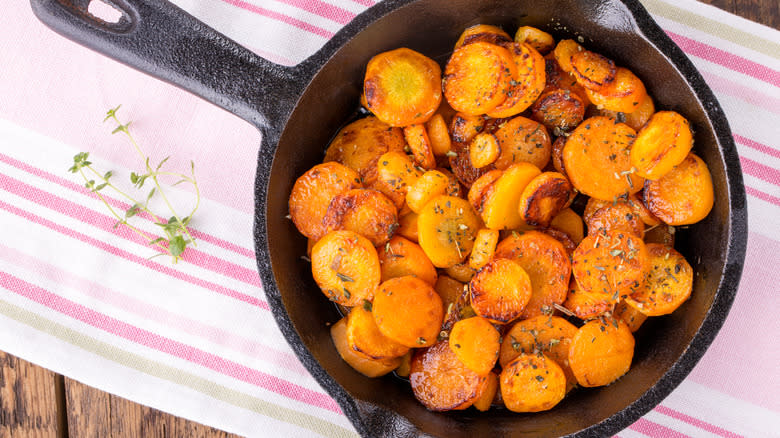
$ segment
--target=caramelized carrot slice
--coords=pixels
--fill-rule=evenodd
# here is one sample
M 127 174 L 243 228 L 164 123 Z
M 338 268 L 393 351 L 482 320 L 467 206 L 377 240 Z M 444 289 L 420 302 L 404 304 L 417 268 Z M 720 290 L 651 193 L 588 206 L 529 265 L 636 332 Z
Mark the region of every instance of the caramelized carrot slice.
M 467 201 L 460 198 L 441 195 L 428 202 L 418 215 L 418 232 L 419 244 L 436 267 L 447 268 L 464 261 L 471 251 L 475 234 L 482 226 L 481 221 Z
M 481 116 L 462 113 L 456 113 L 452 120 L 450 128 L 453 141 L 461 143 L 468 143 L 478 134 L 483 131 L 485 124 L 485 118 Z
M 640 289 L 643 285 L 645 268 L 648 262 L 648 255 L 644 244 L 641 239 L 629 233 L 618 230 L 586 236 L 572 255 L 572 272 L 580 287 L 587 292 L 599 293 L 616 301 Z
M 406 202 L 410 209 L 415 213 L 419 213 L 428 202 L 437 196 L 445 194 L 449 188 L 450 182 L 449 178 L 441 172 L 436 170 L 430 170 L 421 175 L 408 189 L 406 196 Z
M 584 51 L 585 49 L 572 39 L 565 39 L 559 41 L 553 52 L 554 57 L 561 69 L 565 72 L 569 73 L 573 71 L 573 68 L 571 64 L 571 59 L 574 54 Z
M 570 62 L 572 68 L 572 72 L 578 83 L 587 89 L 597 91 L 610 84 L 615 80 L 616 68 L 614 61 L 594 52 L 588 50 L 576 51 L 571 55 Z
M 537 121 L 543 124 L 547 129 L 552 130 L 556 129 L 567 132 L 573 129 L 582 122 L 587 104 L 577 94 L 565 89 L 551 89 L 543 93 L 535 102 L 531 108 L 532 118 Z
M 445 155 L 451 150 L 451 139 L 447 125 L 442 115 L 437 113 L 425 124 L 426 128 L 434 155 L 440 156 Z
M 588 234 L 592 234 L 603 233 L 609 231 L 624 231 L 632 234 L 642 239 L 644 232 L 644 224 L 639 217 L 627 203 L 620 202 L 618 203 L 608 203 L 594 212 L 590 215 L 587 223 L 588 227 Z
M 586 86 L 585 91 L 590 101 L 597 106 L 609 110 L 621 112 L 628 114 L 637 111 L 647 95 L 647 93 L 642 81 L 629 70 L 621 67 L 617 67 L 615 75 L 615 79 L 611 82 L 599 88 L 588 89 Z
M 445 273 L 458 281 L 465 283 L 469 283 L 476 273 L 476 270 L 468 265 L 467 263 L 459 263 L 445 269 Z
M 335 324 L 331 326 L 330 330 L 333 343 L 342 359 L 354 369 L 364 375 L 371 378 L 378 377 L 387 374 L 397 368 L 401 362 L 401 358 L 396 358 L 381 360 L 376 360 L 370 359 L 352 349 L 348 344 L 346 334 L 347 330 L 346 317 L 344 317 Z
M 602 315 L 606 312 L 612 311 L 616 301 L 611 297 L 604 294 L 584 291 L 580 288 L 575 280 L 571 280 L 566 300 L 562 305 L 577 317 L 584 320 L 588 320 L 596 318 Z
M 626 125 L 598 115 L 583 121 L 567 139 L 563 152 L 563 160 L 567 176 L 578 191 L 594 198 L 610 201 L 626 193 L 632 194 L 640 191 L 644 180 L 636 174 L 630 163 L 629 155 L 630 149 L 636 135 L 634 130 Z
M 566 176 L 565 166 L 563 162 L 563 149 L 566 143 L 567 137 L 563 136 L 558 136 L 551 146 L 551 157 L 553 166 L 555 170 L 562 174 Z
M 498 179 L 492 184 L 492 188 L 486 193 L 482 206 L 481 215 L 486 227 L 495 230 L 516 228 L 523 224 L 523 220 L 518 210 L 518 206 L 524 189 L 533 179 L 541 173 L 537 167 L 529 163 L 521 162 L 512 165 L 504 171 Z
M 364 300 L 372 301 L 374 290 L 379 284 L 381 273 L 379 261 L 376 250 L 369 240 L 351 231 L 334 231 L 327 234 L 314 245 L 311 256 L 312 272 L 315 281 L 329 299 L 343 306 L 350 307 L 362 304 Z
M 397 152 L 389 152 L 380 156 L 377 162 L 378 172 L 378 177 L 376 182 L 374 188 L 384 194 L 393 201 L 399 209 L 403 206 L 409 186 L 413 185 L 422 174 L 414 165 L 412 161 L 407 155 Z
M 481 168 L 489 165 L 495 162 L 500 153 L 500 149 L 498 141 L 494 135 L 489 133 L 480 133 L 473 138 L 469 147 L 469 155 L 472 165 L 476 168 Z
M 336 162 L 328 162 L 313 167 L 296 180 L 289 198 L 289 210 L 291 218 L 299 232 L 310 239 L 319 240 L 328 231 L 323 223 L 323 219 L 332 200 L 338 195 L 352 189 L 361 187 L 360 178 L 357 172 Z
M 624 322 L 628 326 L 632 333 L 638 330 L 647 318 L 647 316 L 643 314 L 633 307 L 627 304 L 625 300 L 621 300 L 615 307 L 613 314 L 614 317 Z
M 458 281 L 446 275 L 439 275 L 434 288 L 441 298 L 445 309 L 451 310 L 449 306 L 455 305 L 464 293 L 464 283 Z
M 527 231 L 522 234 L 514 233 L 498 244 L 494 258 L 509 258 L 518 262 L 529 276 L 532 287 L 532 295 L 530 300 L 523 311 L 522 318 L 528 318 L 552 311 L 553 304 L 561 304 L 565 300 L 571 272 L 571 265 L 568 254 L 561 243 L 549 235 L 536 231 Z
M 350 348 L 360 354 L 370 359 L 379 360 L 390 359 L 402 356 L 408 352 L 409 348 L 390 339 L 381 334 L 375 322 L 371 310 L 371 303 L 367 301 L 362 305 L 356 306 L 351 310 L 347 317 L 347 341 Z
M 475 115 L 484 114 L 494 109 L 506 99 L 511 87 L 510 83 L 516 72 L 516 66 L 509 51 L 502 47 L 484 42 L 477 42 L 457 48 L 446 65 L 443 88 L 445 97 L 450 106 L 457 111 Z
M 493 185 L 504 172 L 500 170 L 494 169 L 484 174 L 474 181 L 469 190 L 467 195 L 467 199 L 474 209 L 475 211 L 480 212 L 483 210 L 484 204 L 488 196 L 494 187 Z
M 454 49 L 455 50 L 465 45 L 477 42 L 485 42 L 493 44 L 498 44 L 512 41 L 511 38 L 505 31 L 498 27 L 493 25 L 478 24 L 465 29 L 464 31 L 456 42 Z
M 477 233 L 469 260 L 469 266 L 476 270 L 480 269 L 490 261 L 494 254 L 499 237 L 499 233 L 497 230 L 481 229 Z
M 506 100 L 495 108 L 487 112 L 487 115 L 493 118 L 502 118 L 511 117 L 521 113 L 533 104 L 542 92 L 545 86 L 545 61 L 541 54 L 531 46 L 523 43 L 512 43 L 503 45 L 510 51 L 515 67 L 515 73 L 510 82 L 510 89 L 506 95 Z
M 626 303 L 647 316 L 659 316 L 671 313 L 690 297 L 693 281 L 693 269 L 684 257 L 672 248 L 657 244 L 647 244 L 650 268 L 647 272 L 644 287 L 637 290 L 625 299 Z
M 654 114 L 646 125 L 638 133 L 630 154 L 631 163 L 637 170 L 637 174 L 647 179 L 656 180 L 668 173 L 685 159 L 693 146 L 693 139 L 689 123 L 684 117 L 674 111 L 662 111 Z
M 506 324 L 521 316 L 532 295 L 532 288 L 530 278 L 521 265 L 512 259 L 494 259 L 478 271 L 469 284 L 471 306 L 477 314 L 496 324 Z
M 418 243 L 418 230 L 417 226 L 418 214 L 412 211 L 404 215 L 399 218 L 399 226 L 396 231 L 396 235 L 399 235 L 413 242 Z
M 545 54 L 551 51 L 555 46 L 555 42 L 552 35 L 537 28 L 529 26 L 521 26 L 517 31 L 515 35 L 514 41 L 518 43 L 524 43 L 529 45 L 539 52 L 541 54 Z
M 483 412 L 488 410 L 490 408 L 497 393 L 499 385 L 498 375 L 494 372 L 490 372 L 487 377 L 488 381 L 485 388 L 481 394 L 473 404 L 476 409 Z
M 500 376 L 500 387 L 504 404 L 512 412 L 538 412 L 551 409 L 563 399 L 566 393 L 566 378 L 560 366 L 554 361 L 543 355 L 537 355 L 521 354 L 503 369 Z
M 403 153 L 405 145 L 402 129 L 391 127 L 374 116 L 369 116 L 351 123 L 342 128 L 330 144 L 326 152 L 324 162 L 335 161 L 348 167 L 358 172 L 364 184 L 369 185 L 377 179 L 377 162 L 380 156 L 385 153 L 393 151 Z
M 437 274 L 435 268 L 423 251 L 417 244 L 399 236 L 395 236 L 384 245 L 379 248 L 378 253 L 381 269 L 381 281 L 383 282 L 393 278 L 408 276 L 413 276 L 421 279 L 431 285 L 435 285 L 437 278 Z
M 580 243 L 584 237 L 584 230 L 582 218 L 570 208 L 566 208 L 556 215 L 550 223 L 550 227 L 566 233 L 576 244 Z
M 629 328 L 622 322 L 610 318 L 610 321 L 593 320 L 582 326 L 573 337 L 569 353 L 569 364 L 579 384 L 584 387 L 604 386 L 613 382 L 626 373 L 630 367 L 634 352 L 635 340 Z
M 435 113 L 441 101 L 441 69 L 435 61 L 417 52 L 407 48 L 401 48 L 376 55 L 368 63 L 363 85 L 367 108 L 381 120 L 389 125 L 401 127 L 425 122 Z
M 500 346 L 500 334 L 487 319 L 478 316 L 461 320 L 455 323 L 449 335 L 449 346 L 456 356 L 466 367 L 480 375 L 486 375 L 492 370 L 497 360 Z
M 494 133 L 501 149 L 501 153 L 495 164 L 496 169 L 506 169 L 513 164 L 521 162 L 528 162 L 541 169 L 545 167 L 550 159 L 551 141 L 546 128 L 537 122 L 519 115 L 506 123 Z
M 441 341 L 429 348 L 417 350 L 413 356 L 411 366 L 411 372 L 409 378 L 414 395 L 428 410 L 437 411 L 457 410 L 469 408 L 485 389 L 488 379 L 487 375 L 480 375 L 466 367 L 457 357 L 446 341 Z
M 333 198 L 322 221 L 327 231 L 344 230 L 352 231 L 362 235 L 370 240 L 374 246 L 382 245 L 388 241 L 398 227 L 398 221 L 397 210 L 392 201 L 378 191 L 362 189 L 352 189 Z
M 707 166 L 699 157 L 691 153 L 678 165 L 671 171 L 656 181 L 650 180 L 645 181 L 644 198 L 645 204 L 654 215 L 667 224 L 675 226 L 693 224 L 705 218 L 712 209 L 714 202 L 714 194 L 711 175 Z
M 407 347 L 416 348 L 433 345 L 438 337 L 443 319 L 444 311 L 441 299 L 431 285 L 420 279 L 410 276 L 389 279 L 384 282 L 377 288 L 372 306 L 374 318 L 381 333 L 385 336 Z
M 525 223 L 536 226 L 548 227 L 554 216 L 558 214 L 567 204 L 572 193 L 572 187 L 567 178 L 558 172 L 544 172 L 535 177 L 523 190 L 520 199 L 518 211 Z
M 431 143 L 426 129 L 424 124 L 414 124 L 406 126 L 403 130 L 405 139 L 412 153 L 415 163 L 425 169 L 431 169 L 435 167 L 436 163 Z
M 449 155 L 449 163 L 453 173 L 464 187 L 469 188 L 479 177 L 488 172 L 496 168 L 493 164 L 488 165 L 481 168 L 476 168 L 471 162 L 468 143 L 453 142 L 451 151 Z

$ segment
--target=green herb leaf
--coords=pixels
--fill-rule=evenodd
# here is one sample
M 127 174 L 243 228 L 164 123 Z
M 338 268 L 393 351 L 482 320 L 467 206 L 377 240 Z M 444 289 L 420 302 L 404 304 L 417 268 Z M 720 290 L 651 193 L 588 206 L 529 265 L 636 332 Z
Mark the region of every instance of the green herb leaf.
M 186 243 L 185 239 L 181 236 L 175 236 L 169 240 L 169 249 L 171 253 L 174 257 L 177 257 L 182 254 L 182 253 L 186 247 Z

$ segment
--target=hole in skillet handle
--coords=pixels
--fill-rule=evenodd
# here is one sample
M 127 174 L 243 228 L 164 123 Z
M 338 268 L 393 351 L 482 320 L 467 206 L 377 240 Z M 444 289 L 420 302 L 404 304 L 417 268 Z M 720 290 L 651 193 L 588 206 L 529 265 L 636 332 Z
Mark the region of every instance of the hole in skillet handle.
M 98 20 L 106 25 L 118 25 L 123 19 L 129 21 L 129 17 L 125 12 L 114 5 L 112 3 L 100 0 L 94 0 L 89 3 L 87 10 L 94 20 Z

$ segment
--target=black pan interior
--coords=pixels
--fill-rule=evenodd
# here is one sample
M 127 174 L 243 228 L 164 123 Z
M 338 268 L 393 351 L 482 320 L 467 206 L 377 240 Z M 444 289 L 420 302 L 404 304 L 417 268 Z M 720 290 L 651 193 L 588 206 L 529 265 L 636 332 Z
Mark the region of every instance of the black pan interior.
M 727 305 L 714 307 L 721 321 L 703 325 L 717 297 L 721 281 L 737 282 L 740 268 L 728 266 L 726 256 L 734 230 L 730 225 L 734 208 L 744 210 L 744 205 L 730 205 L 729 190 L 737 176 L 728 174 L 721 148 L 733 148 L 720 139 L 697 89 L 702 87 L 688 71 L 675 67 L 659 49 L 637 30 L 639 25 L 621 1 L 527 1 L 420 0 L 403 7 L 374 22 L 339 49 L 312 80 L 298 102 L 285 127 L 271 167 L 265 220 L 271 267 L 282 302 L 295 331 L 318 364 L 303 359 L 325 388 L 338 399 L 361 432 L 379 435 L 417 435 L 415 429 L 436 436 L 560 436 L 579 432 L 598 436 L 625 427 L 658 402 L 689 372 L 722 322 L 732 298 L 726 296 Z M 533 25 L 553 33 L 557 38 L 582 36 L 585 45 L 614 59 L 618 65 L 630 67 L 644 82 L 659 108 L 674 110 L 689 118 L 695 130 L 695 151 L 710 165 L 717 198 L 712 212 L 706 220 L 687 229 L 679 229 L 677 246 L 697 271 L 692 298 L 671 316 L 650 319 L 637 334 L 637 346 L 631 372 L 609 387 L 575 391 L 553 410 L 528 416 L 506 411 L 431 413 L 415 400 L 407 383 L 392 376 L 369 380 L 356 372 L 340 359 L 330 340 L 328 326 L 340 317 L 312 280 L 308 263 L 300 258 L 305 254 L 306 241 L 287 218 L 287 197 L 296 178 L 321 160 L 327 143 L 348 118 L 352 117 L 357 107 L 365 64 L 376 53 L 405 46 L 443 62 L 463 28 L 476 23 L 498 24 L 512 34 L 519 25 Z M 389 412 L 397 412 L 410 423 Z M 660 44 L 661 50 L 673 50 Z

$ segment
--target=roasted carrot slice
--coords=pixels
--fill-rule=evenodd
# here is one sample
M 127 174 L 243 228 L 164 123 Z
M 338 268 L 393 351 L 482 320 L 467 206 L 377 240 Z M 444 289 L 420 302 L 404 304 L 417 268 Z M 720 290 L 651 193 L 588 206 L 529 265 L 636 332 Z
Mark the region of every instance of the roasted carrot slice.
M 618 230 L 586 236 L 572 255 L 572 272 L 580 287 L 587 292 L 599 293 L 616 301 L 640 289 L 643 285 L 645 268 L 648 262 L 648 255 L 644 244 L 641 239 L 630 233 Z
M 500 347 L 500 334 L 489 320 L 477 316 L 458 321 L 454 324 L 449 336 L 449 346 L 456 356 L 466 367 L 480 375 L 486 375 L 492 370 L 497 360 Z
M 516 74 L 516 67 L 510 52 L 505 48 L 485 42 L 477 42 L 457 48 L 446 65 L 443 82 L 444 94 L 450 106 L 457 111 L 475 115 L 484 114 L 494 109 L 506 99 L 511 87 L 510 83 Z
M 436 267 L 447 268 L 464 261 L 471 251 L 476 233 L 482 226 L 480 219 L 466 200 L 455 197 L 442 195 L 434 198 L 426 204 L 419 214 L 418 221 L 418 232 L 419 244 Z
M 376 55 L 368 63 L 363 85 L 367 108 L 381 120 L 389 125 L 401 127 L 425 122 L 435 113 L 442 99 L 441 86 L 441 69 L 435 61 L 417 52 L 407 48 L 400 48 Z
M 476 270 L 467 263 L 459 263 L 445 269 L 445 273 L 458 281 L 465 283 L 469 283 L 476 273 Z
M 521 26 L 515 34 L 514 41 L 518 43 L 526 43 L 542 54 L 545 54 L 553 50 L 555 46 L 555 42 L 552 35 L 537 28 L 529 26 Z
M 322 221 L 327 231 L 346 230 L 355 232 L 369 239 L 375 247 L 381 245 L 388 241 L 398 227 L 397 209 L 391 200 L 384 195 L 377 191 L 364 189 L 352 189 L 333 198 Z
M 480 396 L 474 401 L 473 406 L 478 410 L 483 412 L 489 410 L 492 404 L 498 390 L 499 384 L 498 375 L 494 372 L 488 373 L 487 384 Z
M 577 94 L 565 89 L 551 89 L 543 93 L 535 102 L 531 108 L 532 118 L 542 124 L 551 131 L 557 129 L 564 132 L 567 132 L 573 129 L 582 122 L 587 104 Z
M 528 318 L 552 311 L 553 304 L 561 304 L 565 300 L 571 272 L 571 266 L 568 254 L 561 243 L 549 235 L 536 231 L 528 231 L 521 234 L 512 234 L 498 244 L 494 258 L 509 258 L 518 262 L 529 276 L 532 287 L 532 295 L 522 314 L 521 318 Z
M 554 216 L 558 214 L 567 204 L 572 193 L 572 187 L 567 178 L 558 172 L 544 172 L 535 177 L 523 190 L 520 200 L 518 210 L 520 215 L 527 224 L 535 226 L 548 227 Z
M 450 129 L 453 141 L 463 143 L 468 143 L 478 134 L 483 131 L 485 124 L 485 118 L 478 115 L 471 115 L 463 113 L 456 113 L 453 118 L 451 124 Z
M 494 259 L 478 271 L 469 284 L 471 306 L 477 314 L 496 324 L 506 324 L 521 316 L 532 295 L 532 288 L 530 278 L 521 265 L 513 259 Z
M 411 151 L 416 164 L 425 169 L 431 169 L 435 167 L 436 163 L 431 143 L 426 129 L 424 124 L 414 124 L 404 127 L 403 132 L 407 143 Z
M 441 172 L 436 170 L 429 170 L 420 176 L 408 189 L 406 196 L 406 203 L 413 212 L 419 213 L 428 202 L 435 197 L 446 193 L 450 184 L 449 178 Z
M 395 234 L 403 237 L 413 242 L 418 243 L 418 230 L 417 226 L 418 214 L 411 211 L 404 215 L 399 218 L 399 226 Z
M 648 244 L 647 249 L 650 267 L 647 273 L 644 286 L 633 293 L 625 299 L 626 303 L 648 316 L 659 316 L 671 313 L 690 297 L 693 281 L 693 269 L 684 257 L 672 248 L 658 244 Z
M 554 169 L 560 173 L 566 176 L 565 166 L 563 162 L 563 149 L 566 143 L 567 137 L 563 136 L 558 136 L 551 146 L 551 159 Z
M 536 354 L 543 353 L 558 363 L 563 370 L 567 380 L 567 391 L 571 389 L 577 384 L 568 364 L 568 353 L 572 338 L 577 331 L 577 327 L 561 317 L 549 315 L 540 315 L 515 323 L 504 336 L 499 355 L 499 364 L 504 367 L 521 354 Z
M 521 162 L 527 162 L 533 164 L 540 169 L 544 168 L 550 159 L 551 141 L 546 128 L 537 122 L 522 116 L 518 116 L 510 120 L 494 133 L 501 149 L 501 153 L 495 164 L 496 169 L 506 169 L 513 164 Z
M 449 182 L 445 194 L 449 196 L 461 197 L 463 193 L 462 187 L 457 177 L 449 170 L 443 167 L 440 167 L 435 169 L 443 174 L 447 177 Z
M 471 204 L 475 211 L 480 212 L 483 210 L 484 203 L 490 193 L 494 187 L 493 185 L 504 172 L 500 170 L 494 169 L 484 174 L 474 181 L 469 190 L 467 196 L 468 201 Z
M 451 150 L 451 139 L 447 125 L 442 115 L 437 113 L 425 124 L 430 142 L 434 155 L 440 156 L 445 155 Z
M 453 142 L 451 151 L 449 155 L 449 163 L 453 173 L 464 187 L 469 188 L 479 177 L 488 172 L 496 168 L 493 164 L 480 168 L 476 168 L 471 162 L 468 143 Z
M 417 350 L 413 356 L 411 366 L 411 372 L 409 378 L 414 395 L 428 410 L 437 411 L 457 410 L 469 408 L 485 389 L 488 379 L 487 375 L 481 375 L 469 369 L 461 362 L 450 348 L 448 341 L 441 341 L 429 348 Z
M 472 165 L 476 168 L 481 168 L 489 165 L 495 162 L 500 153 L 500 149 L 498 141 L 494 135 L 489 133 L 480 133 L 473 138 L 469 147 L 469 155 Z
M 326 152 L 324 162 L 336 161 L 358 172 L 364 184 L 369 185 L 377 179 L 377 162 L 380 156 L 391 151 L 403 153 L 405 144 L 402 130 L 398 128 L 392 128 L 372 115 L 353 122 L 342 128 L 330 144 Z
M 650 119 L 655 112 L 655 109 L 653 101 L 649 94 L 645 94 L 645 98 L 641 100 L 637 106 L 632 103 L 636 100 L 631 99 L 631 106 L 636 108 L 632 112 L 628 113 L 618 111 L 614 111 L 606 109 L 602 106 L 598 111 L 599 115 L 603 115 L 622 122 L 626 124 L 638 132 Z
M 588 104 L 589 100 L 584 88 L 578 84 L 576 79 L 573 74 L 564 70 L 557 61 L 554 51 L 545 56 L 546 84 L 544 92 L 559 89 L 567 90 L 573 94 L 577 95 L 583 103 Z
M 583 121 L 569 136 L 563 149 L 563 161 L 568 178 L 578 191 L 594 198 L 611 201 L 616 197 L 628 193 L 632 194 L 640 191 L 644 180 L 636 174 L 630 163 L 629 154 L 636 132 L 626 125 L 602 116 L 596 116 Z
M 510 82 L 510 88 L 506 95 L 506 100 L 495 108 L 487 112 L 487 115 L 493 118 L 503 118 L 515 116 L 530 107 L 542 92 L 545 86 L 545 61 L 541 54 L 530 45 L 522 43 L 510 43 L 504 45 L 510 52 L 515 65 L 515 73 Z
M 498 230 L 503 229 L 514 229 L 523 224 L 523 220 L 518 210 L 518 206 L 524 189 L 533 179 L 541 173 L 537 167 L 529 163 L 520 162 L 512 165 L 504 171 L 498 179 L 492 184 L 492 188 L 488 190 L 482 202 L 481 216 L 487 228 Z
M 566 378 L 562 369 L 556 362 L 543 355 L 521 354 L 503 369 L 500 376 L 500 387 L 503 401 L 507 409 L 514 412 L 538 412 L 551 409 L 563 399 L 566 393 Z
M 582 326 L 573 337 L 569 353 L 569 364 L 579 384 L 584 387 L 604 386 L 613 382 L 626 373 L 630 367 L 634 352 L 635 340 L 629 328 L 621 321 L 609 317 L 609 321 L 593 320 Z
M 437 278 L 436 270 L 421 248 L 413 242 L 399 236 L 395 236 L 378 249 L 378 255 L 381 267 L 381 281 L 383 282 L 393 278 L 408 276 L 413 276 L 421 279 L 431 285 L 435 285 Z
M 714 202 L 714 195 L 711 175 L 707 166 L 699 157 L 691 153 L 678 165 L 671 171 L 656 181 L 650 180 L 645 181 L 644 198 L 645 204 L 654 215 L 667 224 L 675 226 L 693 224 L 705 218 L 712 209 Z
M 389 152 L 380 156 L 377 162 L 378 172 L 378 177 L 376 182 L 374 188 L 389 197 L 399 209 L 403 206 L 409 186 L 413 185 L 422 174 L 414 165 L 412 161 L 407 155 L 397 152 Z
M 443 319 L 444 311 L 441 299 L 431 285 L 420 279 L 410 276 L 389 279 L 384 282 L 377 288 L 372 306 L 374 318 L 381 333 L 399 343 L 408 347 L 417 348 L 433 345 L 436 341 Z
M 573 68 L 571 64 L 571 59 L 574 54 L 584 51 L 585 49 L 573 40 L 569 39 L 559 40 L 553 52 L 554 57 L 560 67 L 563 71 L 568 73 L 572 72 Z
M 376 360 L 370 359 L 352 349 L 348 344 L 347 339 L 347 319 L 345 316 L 335 324 L 331 326 L 330 332 L 334 345 L 342 359 L 354 369 L 367 377 L 378 377 L 387 374 L 397 368 L 401 362 L 401 358 L 396 358 L 381 360 Z
M 499 237 L 499 232 L 496 230 L 482 229 L 477 232 L 475 239 L 474 244 L 469 260 L 469 266 L 476 270 L 480 269 L 490 261 L 494 254 Z
M 371 310 L 371 302 L 365 301 L 363 305 L 355 306 L 350 312 L 347 317 L 347 341 L 350 348 L 370 359 L 379 360 L 396 358 L 406 354 L 410 348 L 400 344 L 382 335 L 375 322 Z
M 369 240 L 351 231 L 334 231 L 327 234 L 316 243 L 312 250 L 311 260 L 314 280 L 330 300 L 344 306 L 350 307 L 362 304 L 364 300 L 372 301 L 374 290 L 380 283 L 381 271 L 378 256 L 376 250 Z
M 585 91 L 590 101 L 595 105 L 604 109 L 626 113 L 632 113 L 639 109 L 647 94 L 646 90 L 641 80 L 629 70 L 621 67 L 617 67 L 613 81 L 599 88 L 585 88 Z
M 583 218 L 586 222 L 590 221 L 593 214 L 601 208 L 617 204 L 625 204 L 629 206 L 634 214 L 646 225 L 653 226 L 658 225 L 660 222 L 646 207 L 640 198 L 641 192 L 635 195 L 621 196 L 617 197 L 611 201 L 606 201 L 590 198 L 587 203 L 583 214 Z
M 584 237 L 584 230 L 582 218 L 570 208 L 566 208 L 557 214 L 552 220 L 550 224 L 550 227 L 566 233 L 576 244 L 580 243 Z
M 627 304 L 625 300 L 621 300 L 615 307 L 613 314 L 614 317 L 624 322 L 628 326 L 632 333 L 638 330 L 647 318 L 647 316 L 643 314 L 633 307 Z
M 566 300 L 562 305 L 577 317 L 584 320 L 588 320 L 593 319 L 613 310 L 616 301 L 611 297 L 601 293 L 595 293 L 582 290 L 573 278 L 570 284 Z
M 631 163 L 637 170 L 637 174 L 647 179 L 657 180 L 669 172 L 686 158 L 693 146 L 693 139 L 689 123 L 684 117 L 673 111 L 662 111 L 654 114 L 649 121 L 638 133 L 630 154 Z
M 644 224 L 639 217 L 627 203 L 620 202 L 618 203 L 608 203 L 594 212 L 590 215 L 587 223 L 588 227 L 588 235 L 592 234 L 603 233 L 607 231 L 624 231 L 632 234 L 642 239 L 644 232 Z
M 597 91 L 610 84 L 615 80 L 616 72 L 616 68 L 614 61 L 594 52 L 588 50 L 576 51 L 571 55 L 570 62 L 572 68 L 572 72 L 578 83 L 588 90 Z
M 476 42 L 485 42 L 493 44 L 498 44 L 512 41 L 511 40 L 511 36 L 499 27 L 493 25 L 479 24 L 466 28 L 455 44 L 454 50 L 456 50 L 462 46 Z
M 412 350 L 410 349 L 407 353 L 399 358 L 401 362 L 395 370 L 395 373 L 400 377 L 404 378 L 408 378 L 411 370 L 411 366 Z
M 454 306 L 464 293 L 464 283 L 458 281 L 446 275 L 439 275 L 434 288 L 441 298 L 443 303 L 443 307 L 449 311 L 452 304 Z
M 290 195 L 288 207 L 291 219 L 300 233 L 309 238 L 318 240 L 327 233 L 326 227 L 323 223 L 323 219 L 332 200 L 338 195 L 354 188 L 362 187 L 358 173 L 347 167 L 335 162 L 328 162 L 313 167 L 296 180 Z

